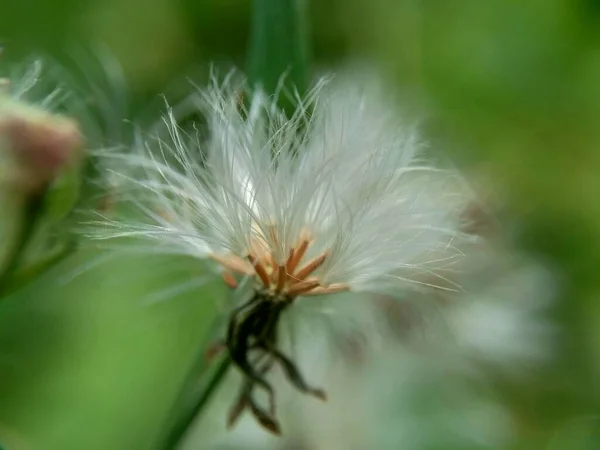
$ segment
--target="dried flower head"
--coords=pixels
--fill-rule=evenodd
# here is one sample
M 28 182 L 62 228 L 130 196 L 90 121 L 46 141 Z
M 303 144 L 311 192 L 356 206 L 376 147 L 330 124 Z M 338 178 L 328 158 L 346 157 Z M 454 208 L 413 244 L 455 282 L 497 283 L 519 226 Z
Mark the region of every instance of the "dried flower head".
M 264 376 L 277 362 L 297 389 L 323 399 L 326 393 L 307 384 L 296 367 L 279 349 L 277 324 L 282 313 L 300 299 L 339 292 L 394 291 L 436 283 L 421 281 L 462 256 L 454 241 L 461 239 L 460 217 L 465 197 L 455 172 L 434 168 L 425 158 L 415 128 L 400 120 L 386 91 L 370 84 L 360 85 L 345 79 L 320 84 L 303 100 L 298 99 L 295 113 L 289 118 L 277 105 L 277 99 L 259 91 L 252 92 L 228 79 L 224 84 L 213 83 L 196 94 L 197 106 L 206 119 L 207 136 L 182 131 L 171 108 L 164 119 L 170 137 L 148 141 L 136 152 L 112 152 L 104 155 L 113 177 L 131 185 L 119 186 L 124 196 L 144 214 L 140 220 L 101 219 L 94 238 L 137 237 L 152 241 L 154 249 L 212 260 L 218 266 L 226 284 L 235 289 L 241 276 L 254 278 L 253 293 L 232 312 L 226 339 L 230 357 L 245 376 L 243 388 L 230 416 L 230 424 L 248 407 L 261 424 L 277 434 L 280 430 L 274 413 L 273 389 Z M 251 394 L 256 386 L 269 393 L 270 407 L 264 410 Z M 247 95 L 246 106 L 239 100 L 242 89 Z

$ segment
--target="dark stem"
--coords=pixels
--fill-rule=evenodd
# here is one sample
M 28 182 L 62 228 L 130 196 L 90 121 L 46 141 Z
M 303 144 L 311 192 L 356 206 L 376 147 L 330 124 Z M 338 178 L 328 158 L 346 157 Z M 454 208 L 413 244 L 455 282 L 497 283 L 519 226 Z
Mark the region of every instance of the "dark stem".
M 166 450 L 174 450 L 182 443 L 192 425 L 209 402 L 226 375 L 231 364 L 231 360 L 227 352 L 222 358 L 208 382 L 195 401 L 179 418 L 170 431 L 165 440 L 159 447 L 159 449 Z
M 274 363 L 278 363 L 282 368 L 288 379 L 299 391 L 326 400 L 326 393 L 321 389 L 312 387 L 307 383 L 294 362 L 278 350 L 278 336 L 277 329 L 280 318 L 285 309 L 292 304 L 294 298 L 278 297 L 269 292 L 256 292 L 252 298 L 234 311 L 229 324 L 227 335 L 227 345 L 232 361 L 245 377 L 240 393 L 229 414 L 228 425 L 233 426 L 245 408 L 249 408 L 257 421 L 267 430 L 277 435 L 281 434 L 281 429 L 276 416 L 275 391 L 265 376 Z M 254 388 L 260 388 L 268 394 L 269 408 L 268 412 L 260 407 L 253 395 Z M 266 365 L 262 363 L 266 358 Z M 258 353 L 258 358 L 253 358 Z

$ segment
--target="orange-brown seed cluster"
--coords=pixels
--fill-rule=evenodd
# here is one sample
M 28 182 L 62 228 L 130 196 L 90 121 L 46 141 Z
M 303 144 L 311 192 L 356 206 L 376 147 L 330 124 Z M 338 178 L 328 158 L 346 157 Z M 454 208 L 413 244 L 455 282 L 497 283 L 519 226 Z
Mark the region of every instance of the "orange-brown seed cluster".
M 280 296 L 289 298 L 301 295 L 318 295 L 335 293 L 347 290 L 348 286 L 344 284 L 332 284 L 325 287 L 314 273 L 322 266 L 328 257 L 328 253 L 324 252 L 315 257 L 307 260 L 306 255 L 312 241 L 307 236 L 302 236 L 294 246 L 290 249 L 288 258 L 282 263 L 278 263 L 274 253 L 266 244 L 264 240 L 255 239 L 250 246 L 251 250 L 245 259 L 232 254 L 226 255 L 211 254 L 212 258 L 224 267 L 223 278 L 226 284 L 232 288 L 237 287 L 237 281 L 234 274 L 249 275 L 255 276 L 264 289 L 272 293 L 274 297 Z M 273 230 L 271 234 L 273 242 L 278 242 Z

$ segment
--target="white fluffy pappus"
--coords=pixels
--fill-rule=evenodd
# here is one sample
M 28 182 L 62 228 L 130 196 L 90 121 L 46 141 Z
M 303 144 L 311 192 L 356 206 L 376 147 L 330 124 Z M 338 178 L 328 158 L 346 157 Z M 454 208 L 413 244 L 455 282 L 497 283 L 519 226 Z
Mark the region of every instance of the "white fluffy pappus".
M 438 270 L 462 257 L 458 242 L 466 237 L 461 232 L 461 213 L 469 199 L 456 171 L 434 168 L 423 155 L 425 149 L 414 127 L 400 119 L 387 91 L 374 83 L 358 84 L 347 78 L 319 82 L 306 98 L 295 97 L 297 106 L 290 118 L 277 105 L 277 96 L 269 96 L 259 90 L 250 93 L 245 106 L 240 94 L 248 90 L 228 77 L 224 83 L 213 82 L 194 96 L 199 112 L 205 117 L 207 133 L 183 131 L 171 108 L 164 118 L 169 138 L 142 139 L 135 151 L 112 151 L 101 155 L 123 196 L 144 214 L 133 219 L 111 219 L 104 217 L 94 223 L 93 238 L 136 237 L 151 240 L 154 251 L 186 254 L 202 259 L 211 259 L 220 265 L 224 279 L 231 287 L 237 284 L 235 275 L 254 276 L 261 287 L 277 295 L 292 297 L 350 291 L 385 291 L 430 285 Z
M 359 84 L 353 77 L 320 82 L 304 99 L 294 96 L 296 106 L 291 116 L 278 106 L 278 94 L 271 96 L 233 81 L 232 75 L 221 84 L 214 80 L 206 89 L 199 89 L 192 100 L 206 123 L 190 132 L 180 127 L 177 115 L 170 108 L 164 119 L 167 135 L 141 139 L 132 151 L 106 151 L 99 159 L 118 193 L 138 211 L 133 217 L 112 219 L 105 216 L 94 222 L 93 238 L 104 239 L 119 237 L 140 238 L 151 245 L 152 251 L 186 255 L 213 262 L 228 286 L 236 288 L 241 277 L 254 282 L 253 294 L 231 312 L 225 339 L 230 359 L 244 375 L 241 389 L 230 411 L 227 425 L 232 426 L 247 407 L 264 428 L 277 435 L 282 432 L 276 416 L 275 391 L 265 377 L 277 363 L 297 390 L 323 400 L 327 397 L 324 390 L 309 385 L 293 362 L 280 351 L 279 324 L 283 311 L 307 296 L 341 293 L 398 292 L 412 287 L 445 287 L 441 281 L 450 281 L 441 274 L 463 256 L 464 209 L 470 198 L 457 171 L 436 168 L 425 158 L 415 128 L 400 119 L 387 91 L 374 83 Z M 268 393 L 268 410 L 264 409 L 253 394 L 255 387 Z
M 53 112 L 60 105 L 64 103 L 69 96 L 68 92 L 54 76 L 49 76 L 48 63 L 41 58 L 32 58 L 22 63 L 5 67 L 0 74 L 0 96 L 2 100 L 3 107 L 6 108 L 6 103 L 8 100 L 26 102 L 39 110 Z

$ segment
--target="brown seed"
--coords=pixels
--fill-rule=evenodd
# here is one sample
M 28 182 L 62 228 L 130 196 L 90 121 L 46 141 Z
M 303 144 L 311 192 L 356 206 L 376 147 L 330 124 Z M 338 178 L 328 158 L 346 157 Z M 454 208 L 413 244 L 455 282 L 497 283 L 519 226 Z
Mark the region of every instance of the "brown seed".
M 304 280 L 322 265 L 327 257 L 327 253 L 324 253 L 319 256 L 315 258 L 310 261 L 301 269 L 294 275 L 294 279 L 298 281 Z
M 288 277 L 286 271 L 286 266 L 282 265 L 278 267 L 278 268 L 277 291 L 281 292 L 282 291 L 286 281 Z
M 295 284 L 287 290 L 288 295 L 293 296 L 301 295 L 306 293 L 319 286 L 319 281 L 304 281 Z
M 308 247 L 309 243 L 307 240 L 303 240 L 299 246 L 292 251 L 286 265 L 288 274 L 293 274 L 297 266 L 303 257 Z
M 266 270 L 259 260 L 257 259 L 252 255 L 248 255 L 249 262 L 253 265 L 254 269 L 254 270 L 261 280 L 265 286 L 265 287 L 269 287 L 270 286 L 270 282 L 268 274 Z
M 231 272 L 225 271 L 222 273 L 222 277 L 227 286 L 228 286 L 232 289 L 234 289 L 238 287 L 237 281 Z
M 254 274 L 254 270 L 251 264 L 241 258 L 237 256 L 231 255 L 220 255 L 212 253 L 209 256 L 209 257 L 228 269 L 235 273 L 246 275 L 250 275 Z

